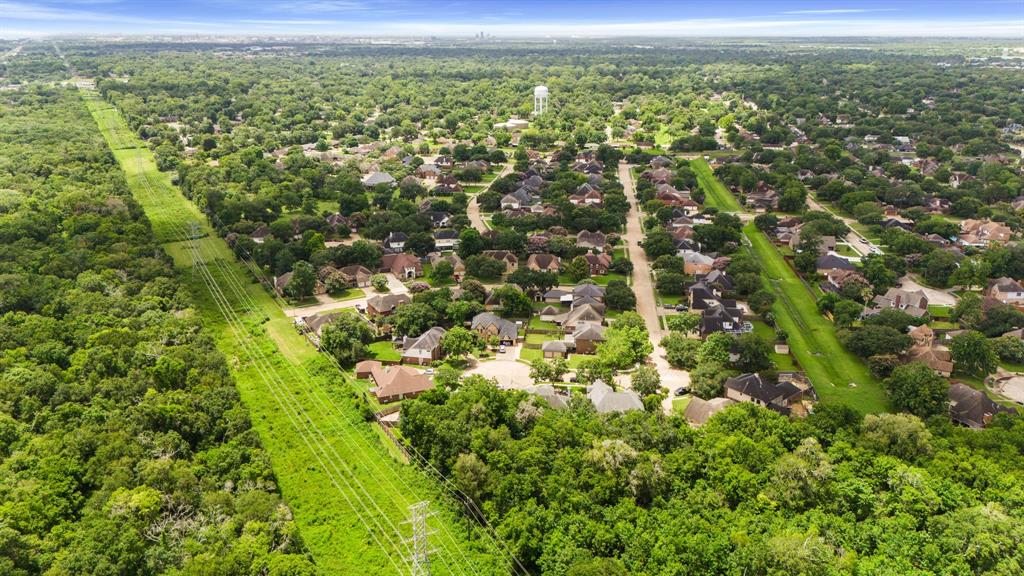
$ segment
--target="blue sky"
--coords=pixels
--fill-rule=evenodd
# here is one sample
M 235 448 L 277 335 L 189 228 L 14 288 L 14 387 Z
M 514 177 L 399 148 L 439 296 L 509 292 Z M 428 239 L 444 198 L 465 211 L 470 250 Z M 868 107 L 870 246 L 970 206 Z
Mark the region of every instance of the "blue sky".
M 1024 43 L 1024 0 L 675 0 L 262 0 L 0 0 L 0 37 L 37 36 L 51 34 L 199 34 L 222 35 L 325 34 L 343 36 L 393 35 L 410 36 L 468 36 L 481 31 L 500 37 L 529 36 L 663 36 L 989 36 L 1016 39 Z

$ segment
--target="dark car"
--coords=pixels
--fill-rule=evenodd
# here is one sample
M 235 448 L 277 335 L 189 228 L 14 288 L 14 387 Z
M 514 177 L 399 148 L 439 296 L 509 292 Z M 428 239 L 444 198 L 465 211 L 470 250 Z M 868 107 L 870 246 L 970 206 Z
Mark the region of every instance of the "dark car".
M 674 392 L 675 396 L 682 396 L 687 394 L 688 392 L 688 388 L 686 387 L 679 387 Z
M 674 307 L 676 311 L 684 312 L 688 310 L 688 306 L 684 304 L 678 304 Z

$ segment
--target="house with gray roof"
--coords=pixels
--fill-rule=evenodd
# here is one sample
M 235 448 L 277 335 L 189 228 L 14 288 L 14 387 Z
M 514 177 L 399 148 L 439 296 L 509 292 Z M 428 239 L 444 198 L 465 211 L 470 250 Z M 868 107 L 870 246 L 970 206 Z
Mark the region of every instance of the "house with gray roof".
M 401 359 L 403 363 L 428 364 L 442 357 L 441 341 L 446 331 L 440 327 L 434 327 L 417 337 L 411 338 L 407 336 L 403 339 Z
M 596 380 L 588 389 L 587 396 L 598 413 L 622 413 L 633 410 L 644 410 L 644 405 L 639 395 L 631 390 L 615 391 L 602 380 Z
M 498 341 L 504 344 L 514 344 L 517 340 L 519 336 L 519 331 L 516 323 L 502 318 L 490 312 L 483 312 L 473 317 L 471 324 L 471 329 L 476 332 L 483 338 L 496 337 Z

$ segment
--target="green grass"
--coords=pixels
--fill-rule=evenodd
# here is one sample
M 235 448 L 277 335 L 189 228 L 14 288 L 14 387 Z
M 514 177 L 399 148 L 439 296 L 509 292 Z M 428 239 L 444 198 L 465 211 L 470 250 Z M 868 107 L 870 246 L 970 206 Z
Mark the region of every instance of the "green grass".
M 390 341 L 386 340 L 374 342 L 366 348 L 375 359 L 383 361 L 399 361 L 401 358 L 401 354 Z
M 709 165 L 701 158 L 697 158 L 690 161 L 690 167 L 695 172 L 699 185 L 705 193 L 705 204 L 725 211 L 740 212 L 744 211 L 735 197 L 714 175 Z
M 543 330 L 559 330 L 558 325 L 553 322 L 547 321 L 542 321 L 539 316 L 533 316 L 530 320 L 528 326 L 530 329 Z
M 459 514 L 447 506 L 432 479 L 395 459 L 374 426 L 364 423 L 352 396 L 352 383 L 292 328 L 292 320 L 285 316 L 266 290 L 252 280 L 243 265 L 234 261 L 224 242 L 211 236 L 195 242 L 216 284 L 223 289 L 227 307 L 235 312 L 241 325 L 235 328 L 226 321 L 201 273 L 193 269 L 189 252 L 176 239 L 176 222 L 196 221 L 201 232 L 211 228 L 196 208 L 157 170 L 153 158 L 117 113 L 92 93 L 86 95 L 86 103 L 127 177 L 130 188 L 172 256 L 200 317 L 225 357 L 254 428 L 269 457 L 281 493 L 291 509 L 303 542 L 323 573 L 393 574 L 387 548 L 377 546 L 364 524 L 372 516 L 355 514 L 317 458 L 325 454 L 343 470 L 341 485 L 360 486 L 366 497 L 382 509 L 372 517 L 399 526 L 407 517 L 409 504 L 430 499 L 440 513 L 429 520 L 431 528 L 450 532 L 478 569 L 488 574 L 506 573 L 480 545 L 469 543 Z M 322 436 L 305 434 L 277 400 L 286 398 L 300 409 L 302 422 L 324 432 Z M 459 572 L 469 567 L 459 559 Z M 388 535 L 397 540 L 408 533 Z M 328 399 L 335 407 L 323 408 Z
M 688 302 L 688 295 L 668 295 L 658 292 L 657 297 L 661 304 L 670 304 L 675 305 Z
M 680 414 L 684 413 L 685 410 L 692 398 L 689 394 L 681 397 L 675 398 L 672 401 L 672 408 L 673 412 Z
M 878 381 L 874 378 L 861 360 L 844 349 L 836 337 L 833 325 L 818 313 L 814 299 L 801 281 L 764 234 L 751 223 L 744 227 L 744 233 L 750 241 L 755 256 L 762 265 L 762 276 L 765 283 L 775 293 L 777 300 L 773 308 L 778 323 L 787 333 L 791 351 L 810 379 L 823 402 L 846 404 L 864 413 L 885 412 L 889 406 L 888 400 Z M 848 387 L 852 381 L 857 387 Z
M 531 349 L 523 347 L 520 352 L 520 360 L 530 363 L 535 360 L 539 359 L 543 359 L 543 354 L 542 350 L 538 349 Z
M 952 312 L 952 307 L 946 306 L 933 305 L 929 305 L 928 310 L 929 314 L 934 318 L 940 318 L 944 319 L 949 318 Z
M 526 335 L 525 342 L 528 344 L 533 344 L 540 345 L 548 341 L 561 339 L 560 335 L 554 334 L 530 333 Z
M 662 148 L 666 148 L 671 145 L 673 138 L 669 132 L 667 126 L 661 125 L 658 131 L 655 135 L 654 142 L 655 146 Z

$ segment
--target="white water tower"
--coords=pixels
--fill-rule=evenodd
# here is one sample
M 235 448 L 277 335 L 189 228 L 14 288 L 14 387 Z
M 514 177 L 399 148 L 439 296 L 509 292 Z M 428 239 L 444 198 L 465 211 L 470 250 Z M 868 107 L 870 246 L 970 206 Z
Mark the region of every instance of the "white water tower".
M 548 110 L 548 87 L 541 85 L 534 88 L 534 115 L 539 115 Z

